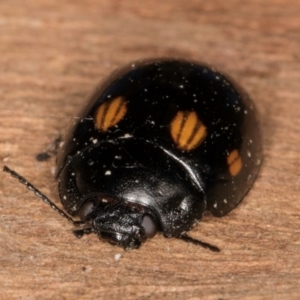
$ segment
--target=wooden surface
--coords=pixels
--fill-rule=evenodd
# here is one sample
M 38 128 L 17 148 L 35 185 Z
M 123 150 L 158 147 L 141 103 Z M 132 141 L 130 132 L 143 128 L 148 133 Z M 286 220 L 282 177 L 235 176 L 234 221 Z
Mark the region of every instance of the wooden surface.
M 6 174 L 0 172 L 0 261 L 0 299 L 300 299 L 300 75 L 300 4 L 299 0 L 213 1 L 188 1 L 170 0 L 166 1 L 58 0 L 45 1 L 31 0 L 5 0 L 0 3 L 0 161 L 21 173 L 58 204 L 57 185 L 53 176 L 55 157 L 46 162 L 37 162 L 34 156 L 49 146 L 56 137 L 62 134 L 84 99 L 98 81 L 117 67 L 134 59 L 158 56 L 183 56 L 213 64 L 228 73 L 246 88 L 256 102 L 261 116 L 265 158 L 259 177 L 251 191 L 241 205 L 228 215 L 219 219 L 209 215 L 190 233 L 195 237 L 219 246 L 222 253 L 213 253 L 175 239 L 166 239 L 159 235 L 135 251 L 126 251 L 102 242 L 92 235 L 77 240 L 71 233 L 71 226 L 22 186 Z

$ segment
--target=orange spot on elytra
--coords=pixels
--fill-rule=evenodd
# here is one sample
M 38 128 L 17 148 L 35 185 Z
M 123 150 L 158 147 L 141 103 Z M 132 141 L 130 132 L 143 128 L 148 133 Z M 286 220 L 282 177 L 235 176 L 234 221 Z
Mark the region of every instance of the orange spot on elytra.
M 196 148 L 202 143 L 205 138 L 207 134 L 206 128 L 199 118 L 195 111 L 179 111 L 178 112 L 171 122 L 170 131 L 174 142 L 178 148 L 185 151 L 189 151 Z
M 97 129 L 104 132 L 108 130 L 111 127 L 115 125 L 124 117 L 127 112 L 127 104 L 124 98 L 125 97 L 120 96 L 118 97 L 113 99 L 102 103 L 96 111 L 94 117 L 95 124 Z
M 237 150 L 233 150 L 229 155 L 227 158 L 227 162 L 229 166 L 229 171 L 232 176 L 236 176 L 240 171 L 242 168 L 242 161 L 238 151 Z

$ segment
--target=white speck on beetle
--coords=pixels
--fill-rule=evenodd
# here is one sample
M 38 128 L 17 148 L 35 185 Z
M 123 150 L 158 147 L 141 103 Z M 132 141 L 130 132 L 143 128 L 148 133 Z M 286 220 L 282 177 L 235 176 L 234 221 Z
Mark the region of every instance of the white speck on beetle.
M 214 203 L 213 207 L 216 208 L 217 208 L 217 203 Z
M 129 138 L 133 136 L 128 133 L 127 132 L 124 136 L 124 138 Z
M 252 152 L 248 151 L 247 152 L 248 157 L 251 157 L 251 153 Z
M 227 203 L 227 199 L 225 199 L 222 201 L 226 204 Z
M 107 176 L 111 175 L 111 171 L 109 170 L 108 169 L 105 173 L 106 177 Z
M 98 139 L 93 139 L 92 141 L 95 145 L 98 141 Z
M 179 85 L 179 88 L 183 89 L 185 87 L 183 85 Z

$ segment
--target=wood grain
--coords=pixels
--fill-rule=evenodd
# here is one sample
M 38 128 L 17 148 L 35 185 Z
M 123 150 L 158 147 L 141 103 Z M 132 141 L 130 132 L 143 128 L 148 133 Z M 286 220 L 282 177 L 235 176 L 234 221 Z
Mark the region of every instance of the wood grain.
M 260 175 L 253 188 L 241 205 L 228 215 L 219 219 L 209 215 L 190 233 L 195 237 L 221 247 L 221 253 L 213 253 L 178 240 L 157 236 L 137 251 L 125 251 L 102 242 L 92 235 L 77 240 L 71 233 L 71 226 L 5 173 L 0 172 L 0 261 L 0 299 L 249 299 L 300 299 L 300 142 L 300 41 L 299 34 L 300 4 L 298 0 L 214 1 L 186 1 L 172 0 L 118 1 L 107 0 L 69 1 L 7 0 L 0 3 L 0 160 L 25 176 L 59 205 L 59 199 L 53 173 L 55 157 L 46 162 L 37 162 L 35 156 L 49 146 L 56 137 L 63 133 L 68 123 L 74 118 L 79 107 L 99 80 L 110 73 L 114 68 L 135 59 L 159 56 L 182 56 L 210 63 L 227 72 L 249 91 L 256 103 L 260 113 L 264 140 L 264 162 Z

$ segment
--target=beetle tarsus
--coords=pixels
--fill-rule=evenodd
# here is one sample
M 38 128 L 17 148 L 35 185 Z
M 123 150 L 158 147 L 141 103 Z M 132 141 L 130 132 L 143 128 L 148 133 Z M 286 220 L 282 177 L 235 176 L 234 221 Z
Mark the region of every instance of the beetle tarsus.
M 74 234 L 76 238 L 80 239 L 83 235 L 88 234 L 89 234 L 93 231 L 92 230 L 91 228 L 88 228 L 84 229 L 74 230 L 73 233 Z

